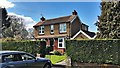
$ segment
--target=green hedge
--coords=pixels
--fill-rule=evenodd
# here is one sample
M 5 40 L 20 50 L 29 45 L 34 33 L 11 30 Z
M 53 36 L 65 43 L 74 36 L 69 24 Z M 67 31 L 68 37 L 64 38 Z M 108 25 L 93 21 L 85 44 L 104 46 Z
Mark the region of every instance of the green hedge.
M 120 66 L 120 40 L 67 40 L 66 43 L 66 51 L 68 56 L 70 56 L 73 62 L 77 62 L 90 63 L 96 63 L 103 64 L 101 63 L 115 64 L 119 64 Z
M 41 49 L 43 50 L 43 46 L 44 47 L 46 46 L 44 45 L 46 45 L 44 41 L 7 41 L 9 42 L 5 41 L 7 42 L 0 42 L 2 45 L 2 50 L 10 50 L 23 51 L 34 54 L 39 53 L 43 53 L 43 51 L 42 52 Z M 44 49 L 44 50 L 45 50 L 46 49 Z

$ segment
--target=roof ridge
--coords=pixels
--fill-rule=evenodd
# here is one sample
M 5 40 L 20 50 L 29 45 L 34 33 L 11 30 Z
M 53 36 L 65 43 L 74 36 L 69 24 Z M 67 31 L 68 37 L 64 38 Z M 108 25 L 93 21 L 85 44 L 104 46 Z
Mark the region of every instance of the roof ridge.
M 55 18 L 47 19 L 45 20 L 49 21 L 47 20 L 52 20 L 56 19 L 61 18 L 72 16 L 73 15 L 69 15 L 67 16 L 63 16 Z
M 87 32 L 91 32 L 94 33 L 94 32 L 88 30 Z M 86 30 L 81 30 L 84 31 L 86 32 Z
M 75 17 L 75 15 L 68 15 L 68 16 L 56 17 L 58 18 L 46 19 L 43 24 L 43 21 L 40 21 L 35 25 L 34 26 L 46 25 L 50 24 L 54 24 L 59 23 L 68 22 L 72 21 Z

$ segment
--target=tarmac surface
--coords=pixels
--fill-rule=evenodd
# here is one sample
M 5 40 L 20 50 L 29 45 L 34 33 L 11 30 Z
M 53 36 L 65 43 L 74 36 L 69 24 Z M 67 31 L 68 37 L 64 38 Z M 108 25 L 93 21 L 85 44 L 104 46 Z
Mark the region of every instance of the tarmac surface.
M 53 65 L 52 68 L 65 68 L 65 65 Z

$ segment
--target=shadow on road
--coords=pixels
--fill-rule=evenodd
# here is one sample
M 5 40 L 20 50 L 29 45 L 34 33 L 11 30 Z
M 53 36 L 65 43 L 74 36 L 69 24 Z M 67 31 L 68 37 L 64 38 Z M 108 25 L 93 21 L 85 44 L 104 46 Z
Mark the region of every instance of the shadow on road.
M 65 65 L 60 65 L 56 64 L 51 67 L 53 68 L 65 68 Z

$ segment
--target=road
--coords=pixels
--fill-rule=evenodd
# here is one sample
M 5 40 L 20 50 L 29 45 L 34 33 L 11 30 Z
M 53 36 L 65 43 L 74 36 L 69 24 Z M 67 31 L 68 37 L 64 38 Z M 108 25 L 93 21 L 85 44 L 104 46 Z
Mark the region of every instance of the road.
M 65 68 L 65 65 L 53 65 L 52 68 Z

